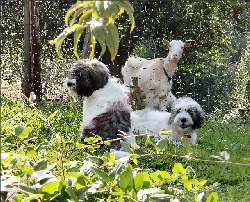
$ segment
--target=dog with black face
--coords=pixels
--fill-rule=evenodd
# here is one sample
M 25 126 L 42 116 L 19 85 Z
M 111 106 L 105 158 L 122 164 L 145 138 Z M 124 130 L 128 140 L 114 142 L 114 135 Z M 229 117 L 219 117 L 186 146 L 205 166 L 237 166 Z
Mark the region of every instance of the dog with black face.
M 203 118 L 203 113 L 201 108 L 199 104 L 190 97 L 181 97 L 176 100 L 173 104 L 171 108 L 171 113 L 167 112 L 163 112 L 159 111 L 146 109 L 142 110 L 134 111 L 131 113 L 132 127 L 135 132 L 144 133 L 148 132 L 151 133 L 156 133 L 153 138 L 157 141 L 161 139 L 167 138 L 168 140 L 172 141 L 177 144 L 181 142 L 182 138 L 186 139 L 189 144 L 196 144 L 197 138 L 196 129 L 201 127 L 202 122 Z M 156 134 L 163 130 L 172 130 L 172 133 L 169 135 Z
M 83 107 L 83 120 L 81 126 L 81 140 L 96 135 L 102 137 L 103 141 L 113 139 L 122 138 L 120 130 L 129 135 L 132 135 L 131 130 L 130 114 L 131 110 L 130 106 L 125 102 L 129 91 L 117 78 L 110 76 L 107 66 L 95 59 L 93 60 L 79 60 L 73 64 L 73 66 L 69 71 L 69 77 L 65 80 L 64 85 L 68 90 L 71 95 L 84 96 Z M 119 140 L 115 141 L 112 141 L 108 149 L 114 151 L 120 151 L 122 148 Z M 134 143 L 136 148 L 138 148 L 135 142 L 135 137 L 125 139 L 128 144 Z M 128 155 L 124 151 L 121 155 Z

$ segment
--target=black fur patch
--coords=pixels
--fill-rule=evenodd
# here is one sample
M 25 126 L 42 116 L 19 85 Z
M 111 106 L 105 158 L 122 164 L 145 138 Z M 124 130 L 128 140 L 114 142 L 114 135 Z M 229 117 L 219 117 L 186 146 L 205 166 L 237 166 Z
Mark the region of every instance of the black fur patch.
M 169 124 L 170 126 L 173 122 L 176 116 L 177 112 L 177 110 L 173 107 L 172 106 L 171 113 L 169 120 Z
M 99 136 L 102 137 L 103 141 L 105 141 L 111 139 L 121 138 L 122 136 L 118 135 L 119 131 L 117 130 L 120 130 L 124 132 L 128 132 L 131 126 L 130 117 L 130 112 L 123 108 L 116 107 L 107 109 L 107 112 L 99 115 L 92 120 L 88 127 L 84 127 L 82 131 L 81 138 L 83 140 L 88 137 L 94 136 L 94 134 Z M 118 150 L 122 147 L 121 146 L 119 139 L 118 141 L 114 141 L 109 145 L 109 149 L 113 149 Z
M 78 60 L 69 71 L 69 79 L 76 79 L 76 83 L 75 90 L 78 95 L 83 96 L 88 96 L 92 95 L 93 92 L 99 89 L 104 87 L 107 83 L 109 78 L 109 74 L 107 70 L 98 62 L 92 63 L 90 67 L 90 61 L 88 60 Z
M 193 122 L 192 129 L 201 128 L 201 126 L 203 119 L 203 115 L 196 109 L 198 108 L 193 107 L 192 108 L 191 107 L 189 111 L 188 109 L 188 113 L 191 115 Z

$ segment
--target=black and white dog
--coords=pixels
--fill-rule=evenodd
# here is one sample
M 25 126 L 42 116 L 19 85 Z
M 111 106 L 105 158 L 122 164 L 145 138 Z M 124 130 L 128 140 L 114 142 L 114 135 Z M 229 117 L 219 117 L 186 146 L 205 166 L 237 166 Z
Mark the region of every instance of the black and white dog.
M 81 126 L 81 139 L 83 140 L 88 137 L 94 136 L 94 134 L 100 136 L 104 141 L 107 140 L 121 138 L 121 131 L 129 135 L 132 135 L 131 128 L 131 122 L 130 117 L 131 109 L 127 102 L 128 94 L 128 90 L 125 86 L 121 84 L 117 78 L 110 76 L 107 66 L 95 59 L 93 60 L 78 60 L 69 71 L 69 75 L 63 85 L 69 90 L 69 94 L 84 96 L 83 109 L 83 120 Z M 109 149 L 111 151 L 120 151 L 122 148 L 119 140 L 111 142 Z M 128 144 L 134 143 L 136 148 L 138 147 L 135 142 L 135 137 L 125 139 Z M 128 155 L 125 151 L 124 153 L 118 155 Z
M 142 110 L 134 111 L 131 113 L 132 127 L 135 132 L 143 133 L 147 132 L 158 133 L 163 129 L 168 130 L 172 130 L 172 133 L 169 135 L 155 135 L 155 140 L 166 138 L 176 143 L 180 143 L 182 138 L 185 138 L 189 144 L 196 144 L 197 138 L 196 129 L 201 127 L 202 122 L 203 118 L 203 113 L 201 108 L 199 104 L 190 97 L 181 97 L 174 102 L 171 108 L 171 113 L 167 112 L 161 112 L 159 111 L 146 109 Z

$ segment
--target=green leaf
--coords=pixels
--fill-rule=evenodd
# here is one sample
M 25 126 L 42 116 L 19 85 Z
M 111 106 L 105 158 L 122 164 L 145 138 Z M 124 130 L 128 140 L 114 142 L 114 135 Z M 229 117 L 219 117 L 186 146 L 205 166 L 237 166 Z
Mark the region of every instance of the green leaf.
M 126 193 L 128 193 L 132 190 L 133 186 L 133 178 L 131 174 L 129 172 L 125 171 L 121 174 L 120 179 L 120 183 L 119 181 L 120 187 L 122 190 L 123 191 Z
M 81 28 L 83 29 L 79 29 L 75 32 L 74 37 L 74 53 L 78 60 L 79 58 L 80 60 L 78 53 L 77 52 L 77 48 L 79 40 L 81 36 L 85 29 L 86 28 Z
M 67 191 L 68 193 L 75 202 L 79 202 L 78 198 L 73 191 L 71 187 L 68 187 Z
M 105 29 L 101 26 L 96 26 L 93 30 L 92 28 L 92 32 L 94 36 L 101 46 L 102 51 L 101 52 L 99 57 L 100 59 L 105 52 L 106 50 L 106 34 L 107 36 L 106 30 L 103 30 Z
M 84 29 L 85 27 L 85 26 L 78 24 L 74 24 L 73 26 L 65 28 L 61 34 L 54 40 L 50 41 L 50 44 L 54 44 L 55 42 L 56 48 L 56 49 L 58 56 L 62 58 L 61 51 L 61 46 L 65 38 L 70 34 L 74 32 L 79 29 Z
M 15 135 L 18 136 L 24 131 L 24 127 L 20 125 L 16 125 L 18 126 L 15 126 Z
M 37 155 L 37 151 L 33 149 L 35 148 L 32 147 L 27 147 L 27 156 L 29 156 L 33 157 Z
M 80 200 L 85 200 L 92 192 L 88 190 L 92 188 L 92 186 L 87 186 L 82 188 L 81 188 L 75 191 L 74 193 L 76 197 Z
M 44 192 L 50 194 L 54 194 L 54 193 L 56 190 L 59 184 L 59 182 L 57 181 L 52 181 L 54 182 L 49 182 L 41 187 L 40 190 L 40 192 Z
M 184 188 L 188 190 L 189 192 L 192 188 L 192 183 L 188 180 L 184 180 Z
M 118 31 L 115 25 L 113 24 L 108 24 L 106 27 L 108 33 L 108 37 L 107 37 L 106 41 L 109 51 L 111 55 L 111 60 L 112 62 L 117 54 L 119 46 L 119 38 Z
M 45 170 L 47 167 L 47 163 L 48 163 L 46 158 L 42 159 L 41 159 L 37 161 L 33 167 L 34 171 L 36 171 Z
M 65 16 L 65 22 L 68 27 L 68 22 L 71 15 L 75 12 L 77 12 L 77 10 L 81 8 L 82 9 L 91 8 L 88 6 L 91 6 L 93 2 L 94 1 L 88 1 L 84 2 L 78 1 L 77 3 L 70 7 L 70 8 L 67 12 Z M 71 22 L 72 23 L 73 23 L 74 15 L 73 18 Z
M 168 147 L 169 143 L 170 142 L 166 139 L 161 139 L 157 144 L 157 146 L 161 149 L 159 150 L 163 151 Z
M 134 177 L 134 187 L 136 192 L 138 192 L 143 186 L 143 182 L 144 176 L 143 178 L 143 173 L 140 173 Z
M 23 140 L 24 138 L 28 136 L 33 129 L 34 128 L 25 128 L 21 134 L 20 134 L 19 138 Z
M 161 182 L 164 178 L 168 178 L 170 175 L 168 172 L 164 171 L 158 171 L 154 173 L 149 174 L 151 175 L 150 176 L 154 181 Z
M 39 153 L 40 152 L 47 149 L 48 146 L 49 148 L 48 142 L 43 142 L 41 143 L 37 146 L 35 150 Z
M 13 202 L 21 202 L 23 198 L 23 194 L 21 194 L 17 196 L 13 199 Z
M 90 156 L 87 158 L 93 162 L 97 163 L 98 165 L 102 165 L 104 162 L 104 160 L 98 157 L 94 156 Z
M 19 188 L 26 193 L 31 194 L 38 194 L 38 190 L 36 188 L 28 186 L 22 185 L 20 185 Z
M 43 198 L 44 195 L 42 194 L 37 194 L 33 195 L 29 195 L 31 196 L 22 201 L 23 202 L 29 202 L 33 200 L 34 199 Z
M 177 174 L 176 175 L 180 173 L 178 172 L 182 173 L 186 171 L 185 170 L 182 165 L 181 163 L 175 163 L 174 168 L 172 170 L 173 174 Z
M 81 7 L 83 8 L 78 9 L 74 14 L 69 25 L 70 26 L 71 26 L 76 22 L 76 18 L 80 16 L 81 13 L 85 13 L 87 11 L 86 7 Z
M 189 154 L 192 154 L 193 152 L 193 151 L 188 143 L 186 139 L 182 138 L 182 141 L 184 145 L 188 150 Z
M 114 179 L 116 176 L 120 174 L 122 169 L 123 163 L 122 162 L 118 162 L 118 163 L 115 167 L 109 174 L 110 178 Z
M 150 196 L 150 202 L 166 202 L 171 201 L 169 200 L 175 197 L 173 195 L 165 194 L 157 194 Z
M 120 142 L 124 150 L 130 154 L 134 153 L 133 152 L 126 142 L 121 140 Z
M 152 182 L 148 173 L 147 172 L 143 172 L 143 188 L 147 188 L 146 189 L 150 187 L 152 184 Z
M 194 179 L 190 179 L 190 182 L 195 186 L 199 186 L 200 184 L 198 180 Z
M 206 202 L 217 202 L 218 200 L 218 196 L 217 192 L 214 192 L 212 193 L 207 197 Z
M 93 167 L 91 167 L 91 171 L 101 180 L 104 182 L 109 182 L 110 180 L 109 176 L 104 172 L 103 171 Z
M 27 164 L 25 165 L 24 166 L 23 170 L 26 174 L 31 175 L 32 175 L 33 171 L 34 172 L 32 168 L 28 165 Z
M 91 44 L 92 48 L 91 53 L 89 57 L 89 60 L 92 60 L 94 57 L 95 52 L 95 48 L 96 42 L 95 37 L 92 33 L 91 31 L 91 36 L 92 46 Z

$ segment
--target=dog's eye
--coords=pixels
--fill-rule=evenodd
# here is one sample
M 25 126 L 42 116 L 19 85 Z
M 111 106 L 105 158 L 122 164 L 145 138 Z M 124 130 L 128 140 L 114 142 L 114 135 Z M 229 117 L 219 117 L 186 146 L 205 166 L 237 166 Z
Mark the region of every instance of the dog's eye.
M 180 113 L 181 111 L 181 109 L 177 109 L 177 111 L 175 112 Z

